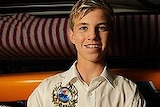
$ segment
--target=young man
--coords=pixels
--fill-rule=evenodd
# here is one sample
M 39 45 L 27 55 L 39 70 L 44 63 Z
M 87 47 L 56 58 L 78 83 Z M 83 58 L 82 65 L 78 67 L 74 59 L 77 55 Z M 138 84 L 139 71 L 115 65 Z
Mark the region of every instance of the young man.
M 61 73 L 51 77 L 45 79 L 34 91 L 30 96 L 28 100 L 27 106 L 30 107 L 146 107 L 146 102 L 140 94 L 138 90 L 136 85 L 131 81 L 123 77 L 112 74 L 108 69 L 105 62 L 106 53 L 108 50 L 108 42 L 112 32 L 112 27 L 114 19 L 113 13 L 112 9 L 109 4 L 107 0 L 79 0 L 74 6 L 71 12 L 70 17 L 70 24 L 69 37 L 71 41 L 75 46 L 77 50 L 77 60 L 73 64 L 68 71 Z

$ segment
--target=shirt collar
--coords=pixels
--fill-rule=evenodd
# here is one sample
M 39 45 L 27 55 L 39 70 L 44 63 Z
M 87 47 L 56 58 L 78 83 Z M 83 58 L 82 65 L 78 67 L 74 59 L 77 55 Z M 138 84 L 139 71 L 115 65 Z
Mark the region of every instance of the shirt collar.
M 105 66 L 103 70 L 103 71 L 100 76 L 102 76 L 105 80 L 109 82 L 112 87 L 115 88 L 114 84 L 115 76 L 116 75 L 112 74 L 107 66 Z
M 77 62 L 76 60 L 71 67 L 70 68 L 70 69 L 63 73 L 64 80 L 62 84 L 65 86 L 70 83 L 71 84 L 75 82 L 76 81 L 78 80 L 76 79 L 80 79 L 82 81 L 80 76 L 77 70 L 76 64 Z M 100 76 L 104 78 L 105 80 L 109 82 L 112 87 L 114 88 L 114 82 L 113 84 L 115 77 L 109 70 L 107 66 L 105 66 L 103 70 L 103 71 Z
M 78 73 L 77 75 L 78 72 L 76 68 L 76 65 L 77 61 L 75 61 L 70 68 L 70 69 L 63 73 L 64 80 L 62 84 L 63 85 L 65 86 L 69 84 L 70 83 L 71 84 L 75 82 L 78 78 Z

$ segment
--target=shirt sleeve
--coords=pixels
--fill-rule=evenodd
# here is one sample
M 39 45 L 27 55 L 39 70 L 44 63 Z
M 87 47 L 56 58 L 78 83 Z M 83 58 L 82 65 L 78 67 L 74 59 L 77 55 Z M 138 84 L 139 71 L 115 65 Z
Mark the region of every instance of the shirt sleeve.
M 41 83 L 40 84 L 32 93 L 29 97 L 27 101 L 27 107 L 43 107 L 43 98 L 42 100 L 43 96 L 42 97 L 44 90 L 43 86 L 44 88 L 44 83 L 45 82 Z
M 138 90 L 138 88 L 136 91 L 134 100 L 132 104 L 132 107 L 146 107 L 146 102 L 142 95 L 141 94 Z
M 38 98 L 39 95 L 37 91 L 35 89 L 35 92 L 30 95 L 27 102 L 27 107 L 42 107 L 41 101 L 39 100 L 41 100 L 39 96 Z

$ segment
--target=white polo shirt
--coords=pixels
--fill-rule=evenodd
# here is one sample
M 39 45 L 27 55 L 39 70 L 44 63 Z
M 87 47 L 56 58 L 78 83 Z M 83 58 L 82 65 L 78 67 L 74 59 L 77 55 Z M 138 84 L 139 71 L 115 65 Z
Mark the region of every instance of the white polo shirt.
M 92 79 L 90 85 L 88 85 L 81 79 L 79 74 L 76 68 L 76 62 L 75 62 L 68 71 L 61 73 L 55 75 L 47 78 L 40 83 L 40 84 L 33 92 L 30 96 L 27 103 L 27 107 L 143 107 L 147 106 L 145 101 L 138 91 L 137 88 L 136 84 L 126 78 L 112 74 L 109 70 L 105 67 L 101 75 Z

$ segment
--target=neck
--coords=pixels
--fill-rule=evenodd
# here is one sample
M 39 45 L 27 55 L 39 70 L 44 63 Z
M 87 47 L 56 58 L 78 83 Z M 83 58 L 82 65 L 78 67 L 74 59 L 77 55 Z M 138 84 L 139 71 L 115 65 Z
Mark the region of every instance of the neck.
M 97 62 L 90 62 L 82 61 L 78 61 L 77 64 L 77 68 L 79 72 L 79 73 L 84 81 L 89 85 L 92 79 L 95 77 L 99 76 L 102 72 L 104 68 L 105 64 L 104 62 L 99 62 L 101 63 Z

